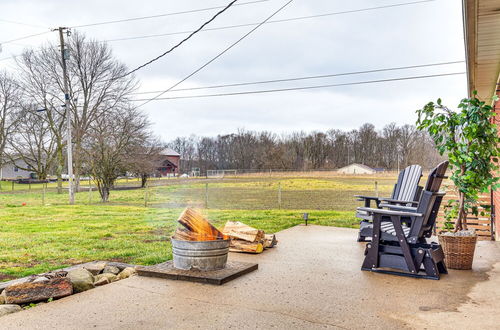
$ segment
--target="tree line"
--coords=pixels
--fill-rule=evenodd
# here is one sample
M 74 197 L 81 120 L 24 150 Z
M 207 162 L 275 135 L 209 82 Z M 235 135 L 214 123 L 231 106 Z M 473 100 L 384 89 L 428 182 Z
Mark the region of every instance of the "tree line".
M 105 43 L 89 39 L 79 33 L 74 33 L 68 40 L 66 47 L 70 55 L 67 65 L 69 84 L 69 112 L 71 116 L 74 173 L 76 190 L 80 185 L 80 176 L 90 175 L 97 185 L 103 201 L 107 201 L 110 189 L 119 176 L 127 172 L 133 172 L 146 177 L 155 165 L 146 155 L 156 154 L 162 147 L 151 131 L 149 122 L 145 114 L 132 106 L 131 97 L 139 83 L 133 75 L 127 75 L 128 68 L 115 58 L 110 47 Z M 65 168 L 67 137 L 66 123 L 68 112 L 65 108 L 62 62 L 58 45 L 50 44 L 36 49 L 25 50 L 17 59 L 13 73 L 0 72 L 0 167 L 9 162 L 24 170 L 35 172 L 39 179 L 46 179 L 49 174 L 56 173 L 58 185 L 58 192 L 62 192 L 62 181 Z
M 201 173 L 205 174 L 207 170 L 237 169 L 246 170 L 266 170 L 270 169 L 295 170 L 336 169 L 352 163 L 360 163 L 372 167 L 393 170 L 417 163 L 425 168 L 432 168 L 442 158 L 435 149 L 434 143 L 426 132 L 419 131 L 412 125 L 405 125 L 399 126 L 394 123 L 390 123 L 378 131 L 373 124 L 366 123 L 357 129 L 347 131 L 332 129 L 325 132 L 295 132 L 284 135 L 279 135 L 268 131 L 260 132 L 240 130 L 233 134 L 221 135 L 214 137 L 202 137 L 194 136 L 177 138 L 169 143 L 170 147 L 181 154 L 181 169 L 182 173 L 188 173 L 194 168 L 200 168 Z

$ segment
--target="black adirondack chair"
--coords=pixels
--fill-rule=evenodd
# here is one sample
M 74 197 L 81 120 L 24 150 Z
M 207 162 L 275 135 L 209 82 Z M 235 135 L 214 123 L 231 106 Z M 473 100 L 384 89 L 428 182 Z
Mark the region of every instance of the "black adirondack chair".
M 410 165 L 400 172 L 398 179 L 394 187 L 390 198 L 387 198 L 371 196 L 355 195 L 358 201 L 364 201 L 364 207 L 371 207 L 371 202 L 373 201 L 376 207 L 380 208 L 382 204 L 390 204 L 395 205 L 410 206 L 419 199 L 422 189 L 418 184 L 422 175 L 422 169 L 420 165 Z M 358 209 L 355 216 L 361 219 L 359 228 L 363 228 L 363 223 L 371 222 L 372 218 L 370 214 L 359 209 Z M 361 242 L 366 241 L 366 237 L 371 237 L 371 235 L 366 236 L 360 231 L 358 237 L 358 241 Z
M 406 276 L 434 279 L 439 279 L 440 274 L 446 274 L 447 270 L 444 261 L 444 254 L 440 245 L 436 243 L 427 243 L 426 238 L 431 237 L 441 202 L 445 193 L 439 191 L 448 164 L 446 160 L 431 171 L 428 180 L 417 207 L 414 211 L 405 211 L 374 208 L 360 208 L 373 216 L 372 233 L 372 242 L 366 244 L 365 257 L 361 270 L 366 270 Z M 399 271 L 387 270 L 387 268 L 395 269 Z

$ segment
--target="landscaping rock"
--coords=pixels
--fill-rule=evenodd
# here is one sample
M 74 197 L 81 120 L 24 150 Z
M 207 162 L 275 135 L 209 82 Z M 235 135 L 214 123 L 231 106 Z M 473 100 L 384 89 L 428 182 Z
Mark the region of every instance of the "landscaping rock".
M 105 262 L 94 262 L 96 263 L 89 264 L 84 267 L 87 270 L 93 275 L 96 275 L 102 272 L 105 267 L 106 267 L 107 263 Z
M 118 274 L 118 279 L 124 279 L 136 274 L 136 272 L 135 268 L 129 267 L 127 267 Z
M 67 277 L 72 283 L 74 292 L 77 293 L 85 291 L 94 288 L 94 278 L 92 274 L 88 270 L 83 268 L 78 268 L 80 269 L 75 269 L 68 272 Z
M 99 279 L 94 282 L 94 286 L 101 286 L 107 284 L 111 283 L 110 282 L 108 278 L 104 277 L 103 277 Z
M 95 282 L 96 282 L 102 279 L 102 278 L 106 278 L 109 282 L 109 283 L 117 281 L 118 279 L 117 275 L 116 275 L 109 273 L 102 273 L 104 274 L 100 274 L 95 277 Z
M 8 304 L 6 305 L 0 305 L 0 316 L 2 316 L 16 312 L 20 311 L 23 309 L 18 305 L 12 304 Z
M 2 294 L 0 294 L 0 305 L 3 304 L 5 304 L 5 296 Z
M 29 276 L 21 278 L 5 282 L 1 282 L 0 285 L 0 292 L 1 292 L 7 287 L 14 284 L 29 282 L 31 278 L 32 277 Z
M 114 266 L 109 266 L 109 265 L 104 268 L 102 273 L 110 273 L 116 275 L 120 273 L 120 269 L 119 268 Z
M 3 294 L 5 297 L 5 302 L 8 304 L 19 304 L 35 302 L 46 300 L 50 298 L 60 298 L 73 294 L 73 288 L 69 279 L 65 278 L 57 278 L 43 282 L 35 282 L 15 284 L 8 287 L 4 290 Z
M 41 276 L 36 278 L 30 283 L 38 283 L 43 282 L 41 283 L 45 282 L 47 282 L 50 280 L 47 277 Z

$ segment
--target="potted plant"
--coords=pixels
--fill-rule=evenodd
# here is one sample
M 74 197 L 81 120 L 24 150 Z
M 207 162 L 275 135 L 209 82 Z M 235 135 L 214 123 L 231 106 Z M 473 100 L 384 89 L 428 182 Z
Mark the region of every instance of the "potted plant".
M 445 208 L 445 225 L 438 237 L 445 253 L 445 259 L 448 267 L 454 269 L 471 269 L 477 236 L 474 230 L 468 230 L 467 221 L 468 214 L 479 215 L 484 215 L 484 211 L 479 211 L 478 194 L 497 188 L 498 157 L 500 153 L 498 131 L 493 119 L 495 115 L 492 107 L 479 100 L 475 91 L 472 97 L 461 100 L 456 112 L 441 104 L 441 98 L 436 103 L 430 102 L 417 112 L 418 116 L 417 125 L 418 130 L 426 130 L 433 139 L 438 150 L 441 155 L 447 155 L 452 173 L 450 177 L 454 184 L 457 191 L 458 199 L 449 200 Z

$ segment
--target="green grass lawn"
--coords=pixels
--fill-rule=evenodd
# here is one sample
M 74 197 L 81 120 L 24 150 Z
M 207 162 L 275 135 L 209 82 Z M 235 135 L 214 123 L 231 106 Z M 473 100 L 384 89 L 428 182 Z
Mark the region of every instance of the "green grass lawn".
M 149 265 L 161 262 L 171 258 L 170 236 L 177 226 L 176 220 L 185 205 L 205 206 L 205 182 L 201 180 L 186 182 L 171 179 L 169 185 L 136 190 L 112 191 L 110 204 L 98 203 L 98 193 L 81 192 L 77 194 L 77 205 L 67 205 L 67 194 L 59 195 L 52 191 L 46 192 L 43 205 L 40 191 L 33 190 L 23 193 L 0 192 L 0 281 L 42 272 L 92 260 L 110 260 Z M 355 228 L 358 223 L 354 216 L 355 201 L 352 195 L 359 193 L 373 193 L 373 178 L 333 178 L 225 179 L 209 183 L 208 198 L 209 209 L 202 209 L 215 225 L 221 227 L 228 220 L 240 221 L 268 232 L 276 232 L 302 223 L 302 213 L 308 211 L 312 224 Z M 393 179 L 378 179 L 380 193 L 385 195 L 392 187 Z M 282 189 L 280 210 L 277 195 L 279 185 Z M 143 206 L 145 195 L 148 200 L 148 207 Z

